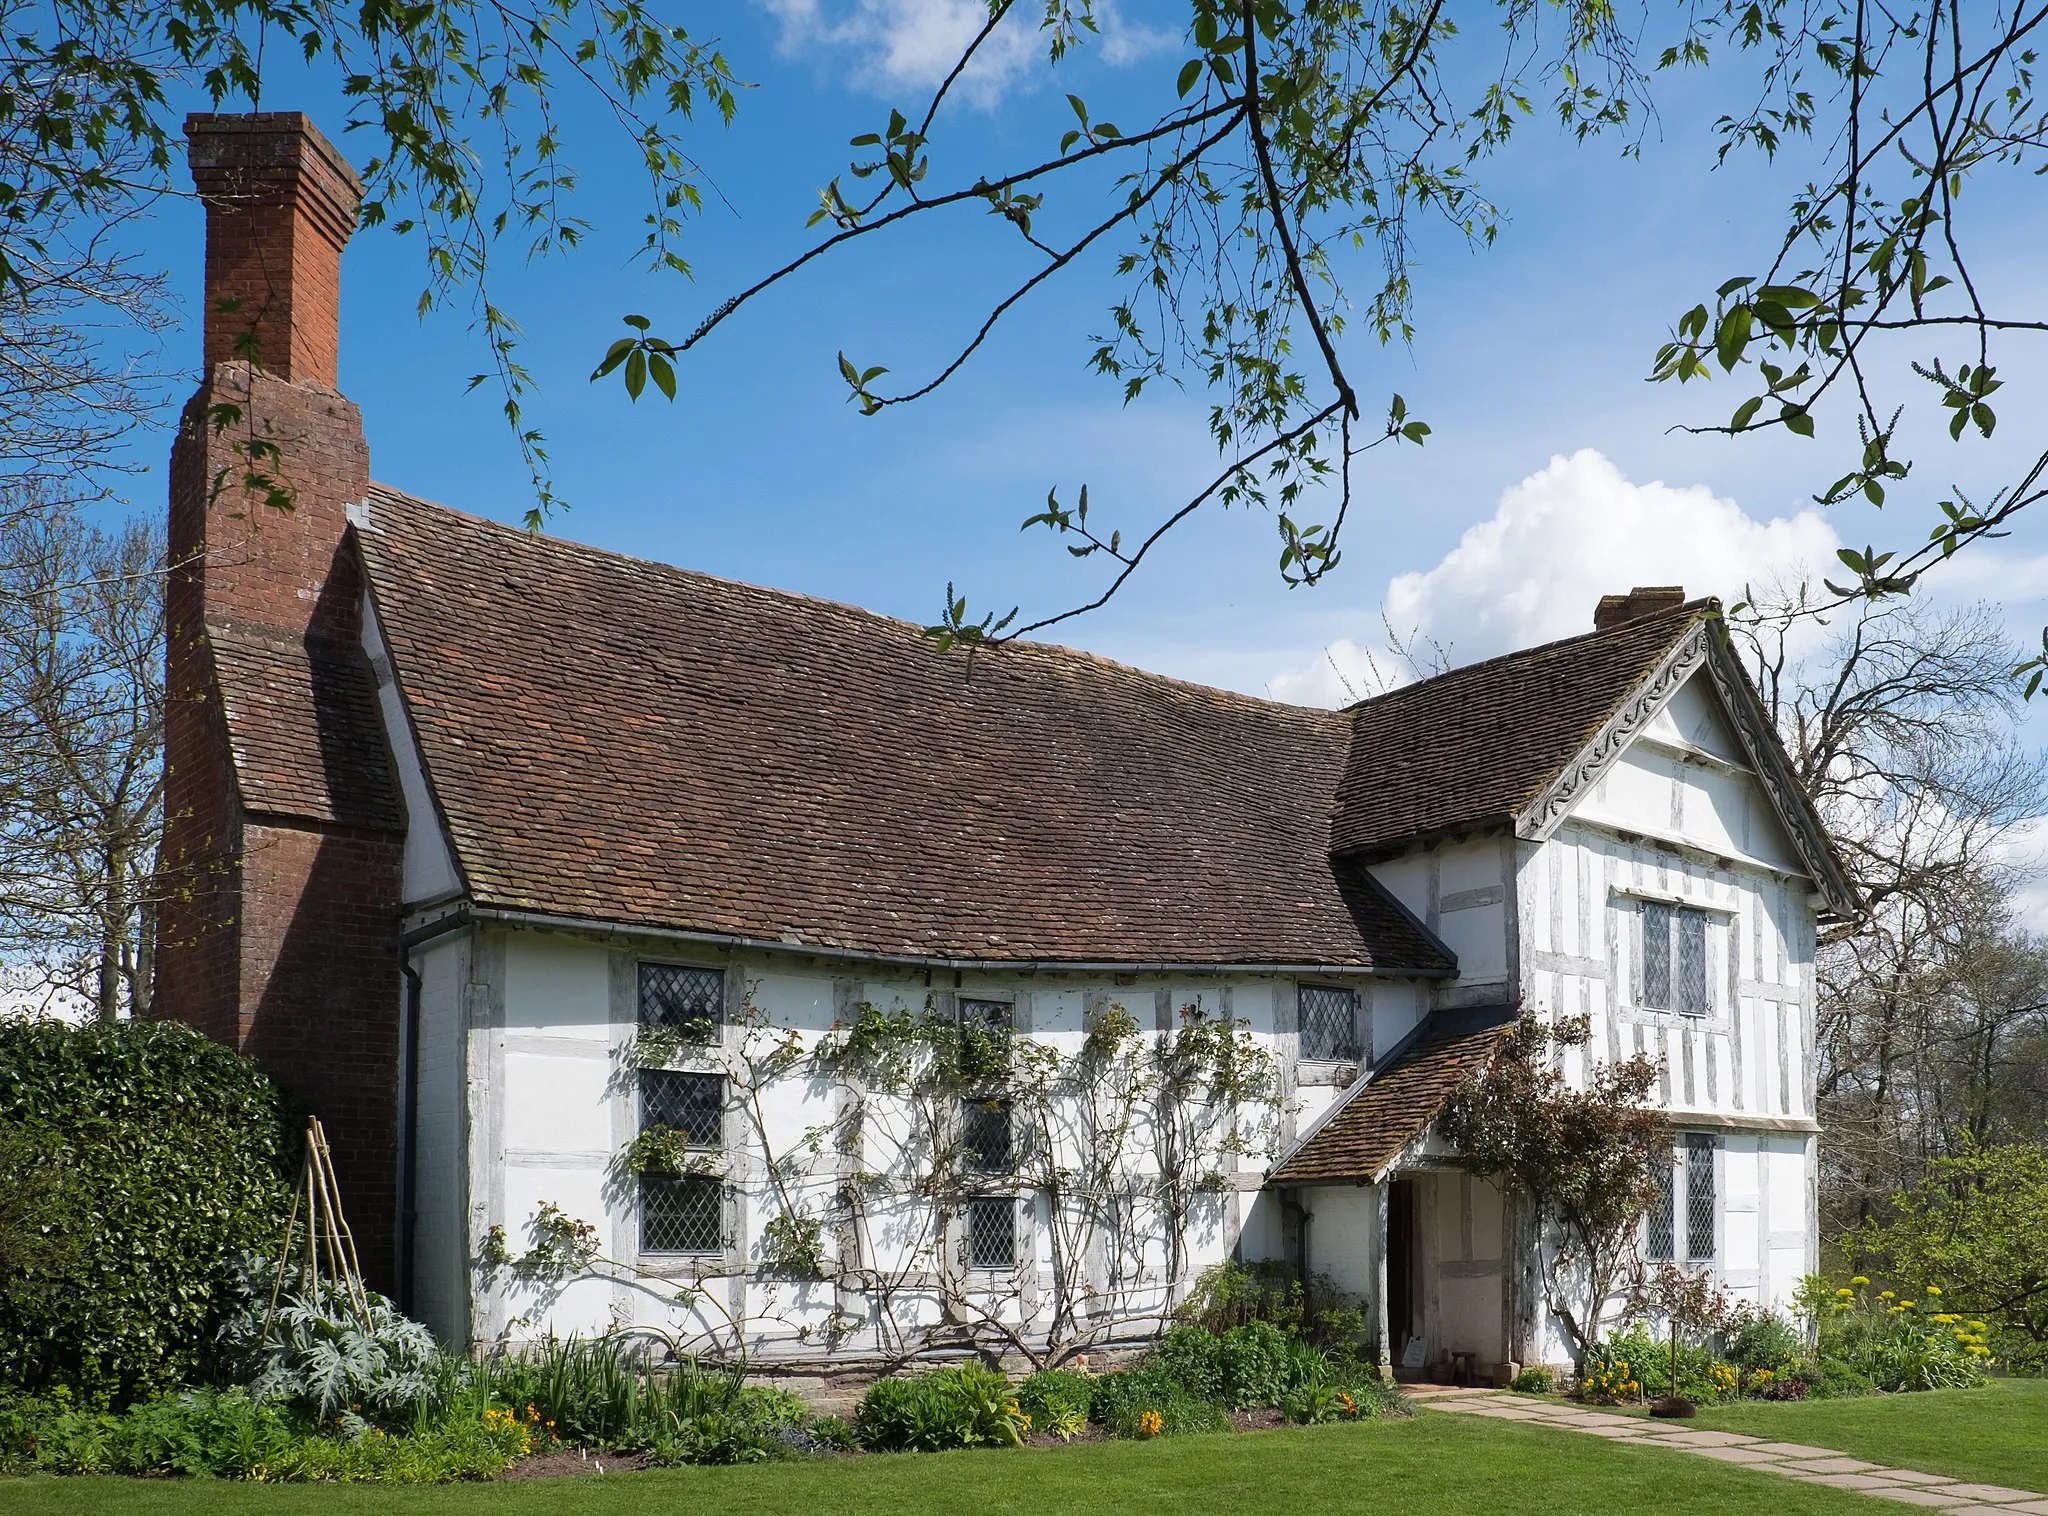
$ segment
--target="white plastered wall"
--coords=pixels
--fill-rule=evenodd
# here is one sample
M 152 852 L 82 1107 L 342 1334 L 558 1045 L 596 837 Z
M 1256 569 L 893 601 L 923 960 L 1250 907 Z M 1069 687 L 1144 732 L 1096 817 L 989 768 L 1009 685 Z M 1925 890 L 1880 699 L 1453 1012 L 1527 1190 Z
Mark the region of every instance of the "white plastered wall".
M 546 1204 L 596 1227 L 601 1253 L 654 1277 L 601 1269 L 564 1284 L 522 1283 L 506 1273 L 471 1294 L 470 1337 L 479 1345 L 637 1324 L 687 1337 L 745 1320 L 756 1353 L 821 1357 L 828 1341 L 850 1356 L 885 1345 L 860 1298 L 761 1272 L 760 1225 L 787 1200 L 822 1211 L 839 1182 L 857 1173 L 912 1173 L 926 1156 L 909 1113 L 874 1102 L 857 1151 L 827 1153 L 779 1188 L 769 1170 L 770 1150 L 788 1154 L 833 1121 L 844 1095 L 830 1080 L 799 1072 L 762 1086 L 757 1109 L 729 1109 L 725 1131 L 726 1253 L 707 1260 L 640 1254 L 634 1186 L 616 1160 L 638 1127 L 630 1049 L 637 1030 L 637 965 L 641 959 L 697 963 L 726 972 L 728 1021 L 750 1014 L 763 1035 L 792 1034 L 808 1049 L 864 1005 L 919 1014 L 964 995 L 1011 1002 L 1018 1033 L 1071 1055 L 1080 1050 L 1092 1014 L 1116 1004 L 1153 1036 L 1177 1026 L 1187 1011 L 1242 1020 L 1276 1062 L 1282 1098 L 1238 1121 L 1238 1140 L 1205 1156 L 1217 1182 L 1191 1206 L 1174 1271 L 1163 1217 L 1135 1217 L 1135 1242 L 1115 1264 L 1129 1299 L 1165 1309 L 1205 1267 L 1230 1257 L 1281 1257 L 1288 1237 L 1276 1198 L 1260 1192 L 1266 1163 L 1336 1088 L 1299 1081 L 1295 979 L 1270 974 L 1144 975 L 936 974 L 779 954 L 678 951 L 564 934 L 493 927 L 466 937 L 468 1246 L 500 1227 L 513 1254 L 531 1245 L 531 1221 Z M 956 1236 L 936 1237 L 924 1204 L 891 1201 L 885 1185 L 874 1193 L 858 1243 L 864 1263 L 909 1279 L 892 1302 L 894 1330 L 909 1332 L 938 1319 L 941 1295 L 915 1287 L 936 1268 L 959 1267 Z M 1012 1318 L 1043 1306 L 1052 1276 L 1051 1237 L 1042 1195 L 1020 1199 L 1017 1274 L 988 1280 L 982 1295 Z M 1384 1049 L 1420 1016 L 1426 994 L 1415 983 L 1356 979 L 1369 1036 Z M 694 1310 L 676 1305 L 676 1288 L 703 1276 L 712 1298 Z M 1147 1133 L 1137 1132 L 1127 1151 L 1135 1164 L 1150 1162 Z M 1369 1258 L 1334 1267 L 1368 1279 Z M 824 1246 L 833 1257 L 845 1239 L 828 1230 Z M 727 1026 L 724 1057 L 742 1031 Z M 1112 1260 L 1090 1258 L 1091 1279 Z

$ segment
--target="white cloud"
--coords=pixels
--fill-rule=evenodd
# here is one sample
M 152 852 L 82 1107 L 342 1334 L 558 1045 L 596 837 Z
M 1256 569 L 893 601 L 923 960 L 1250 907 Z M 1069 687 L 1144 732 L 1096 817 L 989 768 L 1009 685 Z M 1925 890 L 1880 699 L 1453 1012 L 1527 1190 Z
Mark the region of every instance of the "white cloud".
M 1274 699 L 1334 705 L 1400 683 L 1407 670 L 1381 635 L 1387 627 L 1428 658 L 1438 648 L 1455 665 L 1589 630 L 1598 596 L 1644 584 L 1681 584 L 1689 595 L 1739 596 L 1744 588 L 1824 572 L 1832 563 L 1840 540 L 1817 509 L 1763 522 L 1705 488 L 1632 483 L 1599 451 L 1584 450 L 1551 463 L 1502 494 L 1493 517 L 1472 527 L 1435 567 L 1391 579 L 1372 624 L 1269 682 Z
M 987 0 L 758 0 L 779 23 L 784 51 L 817 58 L 829 53 L 851 61 L 854 81 L 870 89 L 930 88 L 944 79 L 988 19 Z M 1034 23 L 1034 11 L 1027 5 L 1001 24 L 981 46 L 956 87 L 972 104 L 987 108 L 1046 62 L 1047 39 Z M 1126 20 L 1116 5 L 1097 0 L 1100 56 L 1113 66 L 1124 66 L 1174 46 L 1175 35 Z
M 2021 822 L 2010 829 L 2000 841 L 1995 851 L 1996 861 L 2011 873 L 2008 897 L 2020 925 L 2036 933 L 2048 935 L 2048 817 L 2034 817 Z

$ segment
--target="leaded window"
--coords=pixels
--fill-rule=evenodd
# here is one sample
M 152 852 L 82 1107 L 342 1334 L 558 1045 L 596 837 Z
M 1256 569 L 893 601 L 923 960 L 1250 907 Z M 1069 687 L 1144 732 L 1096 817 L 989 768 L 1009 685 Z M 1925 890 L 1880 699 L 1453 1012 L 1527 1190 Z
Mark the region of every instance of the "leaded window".
M 719 970 L 660 963 L 642 962 L 639 967 L 639 1022 L 642 1027 L 687 1029 L 719 1025 L 723 1018 L 724 974 Z
M 1707 917 L 1704 911 L 1647 901 L 1641 908 L 1642 935 L 1641 1002 L 1645 1008 L 1677 1011 L 1689 1015 L 1705 1015 L 1709 1009 L 1709 978 L 1707 960 Z
M 642 1252 L 714 1256 L 722 1251 L 722 1184 L 715 1176 L 649 1176 L 640 1180 L 641 1211 L 640 1242 Z
M 1005 1098 L 969 1098 L 962 1100 L 961 1119 L 962 1136 L 961 1149 L 963 1162 L 969 1170 L 983 1174 L 1007 1174 L 1012 1171 L 1014 1145 L 1011 1102 Z
M 1687 1256 L 1695 1260 L 1707 1260 L 1715 1257 L 1715 1142 L 1710 1134 L 1688 1133 L 1684 1144 Z
M 1355 1061 L 1359 1056 L 1359 1041 L 1357 1033 L 1357 994 L 1352 989 L 1304 985 L 1299 988 L 1300 1055 L 1303 1060 L 1340 1062 Z
M 976 1270 L 1009 1272 L 1016 1267 L 1016 1226 L 1015 1201 L 1009 1197 L 976 1197 L 966 1201 L 963 1208 L 966 1260 L 969 1267 Z
M 1665 1148 L 1661 1152 L 1662 1162 L 1656 1165 L 1654 1176 L 1658 1192 L 1652 1204 L 1647 1222 L 1646 1254 L 1651 1261 L 1668 1262 L 1674 1259 L 1676 1246 L 1676 1169 L 1671 1152 Z
M 715 1149 L 721 1147 L 724 1097 L 723 1078 L 716 1074 L 649 1069 L 639 1071 L 641 1131 L 659 1127 L 682 1133 L 689 1147 Z
M 962 1027 L 1007 1033 L 1012 1027 L 1014 1019 L 1014 1005 L 1008 1001 L 980 998 L 962 997 L 957 1000 L 957 1017 Z

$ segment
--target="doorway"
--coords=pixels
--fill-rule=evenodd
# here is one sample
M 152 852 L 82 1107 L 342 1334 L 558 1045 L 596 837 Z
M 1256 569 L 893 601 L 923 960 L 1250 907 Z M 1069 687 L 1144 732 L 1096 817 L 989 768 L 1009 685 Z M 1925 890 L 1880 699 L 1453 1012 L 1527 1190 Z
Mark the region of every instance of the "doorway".
M 1409 1341 L 1416 1334 L 1418 1209 L 1417 1183 L 1410 1178 L 1392 1181 L 1388 1199 L 1387 1257 L 1386 1266 L 1387 1316 L 1392 1364 L 1402 1366 Z

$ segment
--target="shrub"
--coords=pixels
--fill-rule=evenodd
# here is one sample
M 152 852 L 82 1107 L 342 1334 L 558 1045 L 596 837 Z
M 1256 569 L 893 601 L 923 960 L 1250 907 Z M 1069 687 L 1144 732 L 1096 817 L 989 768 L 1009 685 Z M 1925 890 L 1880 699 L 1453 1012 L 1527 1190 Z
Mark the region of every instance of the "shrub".
M 1353 1351 L 1367 1329 L 1367 1320 L 1353 1298 L 1337 1288 L 1326 1276 L 1316 1275 L 1305 1288 L 1297 1271 L 1284 1261 L 1270 1260 L 1245 1263 L 1224 1261 L 1202 1271 L 1187 1301 L 1175 1312 L 1180 1321 L 1202 1328 L 1213 1337 L 1257 1321 L 1271 1324 L 1285 1334 L 1337 1352 Z
M 989 1445 L 1018 1445 L 1029 1424 L 1004 1376 L 981 1367 L 964 1365 L 929 1372 L 915 1377 L 878 1380 L 866 1393 L 855 1419 L 861 1445 L 875 1451 L 932 1451 Z
M 1751 1371 L 1766 1370 L 1776 1372 L 1797 1361 L 1803 1356 L 1805 1345 L 1798 1331 L 1782 1317 L 1770 1310 L 1762 1314 L 1746 1316 L 1738 1322 L 1727 1349 L 1728 1360 L 1742 1368 Z
M 1105 1374 L 1095 1381 L 1090 1414 L 1110 1435 L 1125 1438 L 1184 1435 L 1232 1430 L 1230 1420 L 1220 1404 L 1190 1396 L 1177 1382 L 1147 1367 Z
M 1578 1386 L 1581 1398 L 1597 1400 L 1655 1400 L 1676 1396 L 1702 1405 L 1732 1396 L 1738 1379 L 1730 1365 L 1718 1363 L 1705 1348 L 1679 1343 L 1677 1384 L 1672 1385 L 1672 1352 L 1669 1340 L 1656 1338 L 1640 1324 L 1625 1333 L 1615 1334 L 1593 1348 Z
M 858 1434 L 854 1425 L 839 1417 L 830 1415 L 813 1418 L 805 1427 L 814 1451 L 848 1452 L 859 1448 Z
M 534 1406 L 540 1418 L 562 1440 L 584 1446 L 644 1451 L 683 1424 L 707 1417 L 741 1413 L 779 1425 L 796 1426 L 805 1414 L 801 1403 L 781 1391 L 745 1388 L 740 1369 L 707 1367 L 687 1359 L 664 1368 L 655 1364 L 649 1342 L 616 1336 L 585 1338 L 544 1339 L 531 1353 L 506 1355 L 487 1362 L 462 1393 L 514 1406 Z
M 1225 1331 L 1217 1341 L 1218 1397 L 1233 1409 L 1277 1406 L 1301 1376 L 1304 1359 L 1290 1350 L 1294 1345 L 1273 1323 L 1254 1321 Z
M 1549 1394 L 1555 1391 L 1555 1376 L 1549 1367 L 1539 1365 L 1524 1369 L 1514 1377 L 1508 1388 L 1515 1392 L 1529 1394 Z
M 1225 1378 L 1221 1339 L 1202 1326 L 1182 1325 L 1173 1328 L 1146 1357 L 1147 1366 L 1174 1382 L 1191 1397 L 1204 1400 L 1223 1398 Z
M 220 1366 L 259 1401 L 278 1403 L 316 1422 L 340 1420 L 353 1432 L 375 1422 L 387 1429 L 412 1419 L 442 1383 L 435 1371 L 441 1354 L 429 1330 L 401 1315 L 382 1295 L 367 1294 L 367 1314 L 360 1314 L 342 1290 L 322 1280 L 303 1292 L 286 1291 L 269 1310 L 276 1264 L 258 1254 L 242 1255 L 221 1294 L 238 1302 L 221 1334 Z
M 1064 1438 L 1071 1436 L 1087 1423 L 1091 1413 L 1095 1380 L 1086 1374 L 1069 1370 L 1047 1370 L 1031 1375 L 1018 1388 L 1015 1395 L 1020 1410 L 1030 1418 L 1033 1431 L 1050 1431 Z
M 7 1154 L 9 1205 L 0 1215 L 0 1380 L 32 1391 L 59 1385 L 117 1404 L 195 1380 L 225 1312 L 218 1291 L 223 1260 L 243 1250 L 275 1248 L 282 1233 L 298 1158 L 297 1120 L 276 1088 L 249 1060 L 179 1024 L 136 1022 L 74 1027 L 48 1020 L 0 1021 L 0 1153 Z
M 503 1410 L 449 1417 L 419 1431 L 393 1437 L 373 1428 L 357 1436 L 322 1435 L 276 1406 L 258 1403 L 244 1392 L 202 1390 L 136 1403 L 120 1414 L 80 1408 L 67 1391 L 0 1407 L 0 1472 L 239 1478 L 275 1482 L 317 1481 L 427 1483 L 491 1477 L 532 1450 L 529 1427 Z
M 1816 1315 L 1820 1365 L 1841 1365 L 1830 1377 L 1836 1381 L 1864 1382 L 1885 1393 L 1981 1385 L 1990 1351 L 1984 1322 L 1965 1320 L 1961 1314 L 1939 1309 L 1938 1286 L 1930 1302 L 1898 1299 L 1891 1289 L 1872 1294 L 1869 1279 L 1860 1276 L 1829 1294 L 1819 1288 L 1803 1291 Z

